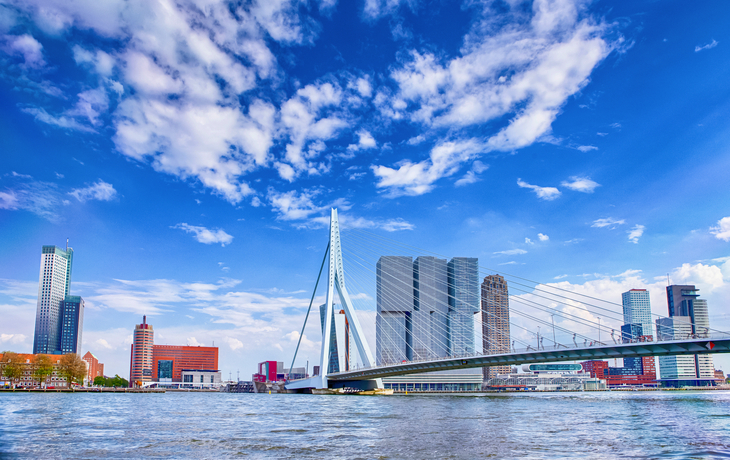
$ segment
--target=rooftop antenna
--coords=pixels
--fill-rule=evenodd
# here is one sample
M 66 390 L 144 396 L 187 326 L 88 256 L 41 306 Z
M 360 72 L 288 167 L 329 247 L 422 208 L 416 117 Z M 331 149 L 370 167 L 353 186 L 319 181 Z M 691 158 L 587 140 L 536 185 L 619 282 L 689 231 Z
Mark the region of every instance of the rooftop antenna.
M 69 237 L 68 239 L 67 237 L 66 242 L 66 252 L 68 252 Z
M 669 273 L 667 273 L 667 286 L 671 285 L 670 280 Z

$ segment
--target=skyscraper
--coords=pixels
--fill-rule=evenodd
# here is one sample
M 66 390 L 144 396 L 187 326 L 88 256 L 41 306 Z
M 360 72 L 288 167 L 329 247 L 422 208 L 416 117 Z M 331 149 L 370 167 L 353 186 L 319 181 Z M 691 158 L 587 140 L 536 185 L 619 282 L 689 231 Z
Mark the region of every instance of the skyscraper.
M 131 351 L 130 380 L 130 385 L 135 385 L 139 382 L 144 382 L 153 381 L 153 357 L 154 331 L 152 325 L 146 323 L 146 316 L 143 316 L 143 323 L 135 326 Z
M 54 354 L 67 353 L 80 353 L 81 337 L 83 321 L 83 301 L 80 297 L 70 296 L 71 275 L 73 262 L 73 249 L 68 247 L 64 250 L 55 246 L 43 246 L 42 251 L 34 341 L 34 353 Z M 68 314 L 63 311 L 65 307 L 69 308 Z
M 332 311 L 332 326 L 330 330 L 330 357 L 328 373 L 332 373 L 349 370 L 352 366 L 350 345 L 353 343 L 349 326 L 344 310 L 339 306 L 335 304 Z M 321 327 L 324 334 L 326 307 L 326 303 L 319 306 L 320 312 Z M 286 373 L 290 370 L 286 368 Z
M 414 309 L 412 323 L 413 359 L 422 359 L 446 357 L 448 353 L 448 313 L 447 260 L 423 256 L 415 259 L 413 266 L 413 279 Z
M 410 330 L 412 326 L 410 315 L 414 310 L 413 289 L 413 263 L 411 257 L 397 256 L 382 256 L 378 261 L 376 267 L 376 294 L 377 298 L 376 335 L 376 364 L 396 363 L 411 358 L 412 352 L 412 343 L 410 335 Z
M 625 325 L 632 325 L 637 324 L 641 326 L 641 330 L 639 336 L 634 337 L 635 339 L 641 336 L 654 336 L 652 324 L 650 300 L 649 292 L 645 289 L 632 289 L 622 294 L 623 316 Z
M 501 275 L 490 275 L 485 277 L 481 287 L 482 335 L 483 354 L 492 354 L 508 353 L 510 349 L 509 297 L 507 283 Z M 494 378 L 499 374 L 508 374 L 511 366 L 492 366 L 484 368 L 484 380 Z
M 480 311 L 480 299 L 478 275 L 478 258 L 454 257 L 447 263 L 447 274 L 449 301 L 449 353 L 453 356 L 475 353 L 474 326 L 474 315 Z
M 661 326 L 660 340 L 675 340 L 691 338 L 709 337 L 709 319 L 707 300 L 699 299 L 699 290 L 693 285 L 671 285 L 666 287 L 668 306 L 669 318 L 657 320 L 657 333 Z M 714 363 L 711 355 L 694 355 L 692 356 L 674 356 L 660 357 L 659 361 L 661 378 L 665 385 L 677 386 L 684 385 L 702 385 L 711 384 L 714 378 Z

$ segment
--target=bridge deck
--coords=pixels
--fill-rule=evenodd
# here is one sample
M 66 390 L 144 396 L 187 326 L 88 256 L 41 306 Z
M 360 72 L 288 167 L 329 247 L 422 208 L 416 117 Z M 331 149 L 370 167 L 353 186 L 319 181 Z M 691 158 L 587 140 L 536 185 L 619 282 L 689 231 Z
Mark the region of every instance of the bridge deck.
M 349 381 L 364 380 L 410 374 L 457 369 L 473 368 L 500 365 L 515 365 L 566 361 L 604 359 L 634 357 L 730 353 L 730 336 L 717 339 L 707 338 L 669 341 L 617 344 L 570 348 L 562 346 L 557 349 L 544 349 L 502 354 L 467 356 L 469 357 L 447 358 L 423 361 L 414 361 L 390 365 L 358 369 L 326 375 L 329 381 Z

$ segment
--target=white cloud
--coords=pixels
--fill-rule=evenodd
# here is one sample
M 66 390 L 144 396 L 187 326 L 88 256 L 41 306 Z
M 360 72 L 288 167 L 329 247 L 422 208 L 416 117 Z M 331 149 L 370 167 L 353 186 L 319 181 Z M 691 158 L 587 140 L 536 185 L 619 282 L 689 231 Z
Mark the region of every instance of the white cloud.
M 527 244 L 534 245 L 534 243 L 531 239 L 526 237 L 525 239 L 525 243 Z
M 646 226 L 637 224 L 632 229 L 627 232 L 629 241 L 635 244 L 638 244 L 639 237 L 640 238 L 643 234 Z
M 109 349 L 113 349 L 113 347 L 109 344 L 107 340 L 103 339 L 97 339 L 94 343 L 104 348 Z
M 228 336 L 224 337 L 223 342 L 224 342 L 229 345 L 230 349 L 235 351 L 235 350 L 243 348 L 243 342 L 235 338 L 234 338 Z
M 455 186 L 459 187 L 477 182 L 482 179 L 477 175 L 485 171 L 490 167 L 477 159 L 473 164 L 471 170 L 467 172 L 464 176 L 455 182 Z
M 601 228 L 606 227 L 616 228 L 616 226 L 625 224 L 625 219 L 617 220 L 610 217 L 608 218 L 603 218 L 595 220 L 592 224 L 591 227 Z
M 8 334 L 2 333 L 4 334 L 0 334 L 0 343 L 15 344 L 20 344 L 26 341 L 26 336 L 22 334 Z
M 724 217 L 718 221 L 718 226 L 714 227 L 710 227 L 710 233 L 714 235 L 718 239 L 725 241 L 730 241 L 730 217 Z M 1 195 L 0 199 L 2 199 Z
M 305 220 L 314 215 L 322 214 L 332 208 L 336 208 L 346 210 L 350 208 L 349 204 L 344 198 L 339 198 L 328 204 L 321 205 L 315 204 L 314 199 L 322 192 L 318 190 L 305 189 L 298 193 L 294 190 L 287 192 L 279 192 L 270 187 L 267 197 L 274 211 L 278 214 L 277 219 L 286 221 L 295 220 Z
M 223 247 L 227 244 L 231 244 L 233 237 L 221 229 L 210 230 L 201 226 L 192 226 L 185 223 L 180 223 L 170 228 L 176 228 L 184 230 L 185 232 L 194 234 L 196 241 L 206 244 L 220 243 Z
M 52 183 L 41 182 L 37 181 L 30 181 L 21 183 L 0 193 L 0 209 L 17 210 L 27 210 L 50 221 L 57 221 L 62 218 L 59 209 L 63 206 L 63 201 L 56 185 Z
M 116 197 L 117 193 L 112 184 L 107 183 L 100 179 L 92 185 L 85 188 L 77 189 L 73 189 L 69 194 L 75 197 L 78 201 L 83 202 L 90 200 L 110 201 Z
M 718 42 L 717 41 L 713 39 L 711 42 L 704 45 L 697 45 L 694 50 L 695 52 L 699 52 L 704 50 L 711 49 L 717 46 Z
M 539 233 L 538 232 L 538 236 L 539 240 L 544 242 L 549 240 L 549 236 L 545 234 Z
M 390 196 L 398 196 L 405 195 L 414 196 L 421 195 L 430 191 L 435 187 L 434 182 L 443 177 L 448 177 L 456 173 L 459 169 L 461 164 L 473 158 L 483 151 L 484 146 L 476 140 L 472 140 L 443 142 L 433 147 L 429 155 L 429 159 L 414 163 L 406 159 L 396 164 L 397 169 L 384 166 L 370 166 L 378 180 L 376 187 L 387 190 Z
M 577 147 L 576 148 L 576 149 L 582 152 L 588 152 L 594 150 L 598 150 L 598 147 L 590 145 L 582 145 Z
M 359 139 L 358 144 L 351 144 L 346 148 L 351 151 L 357 151 L 375 148 L 377 145 L 377 143 L 371 134 L 371 133 L 364 129 L 357 132 Z
M 570 176 L 570 182 L 566 181 L 561 182 L 561 186 L 568 188 L 575 191 L 586 193 L 592 193 L 600 185 L 588 177 Z
M 499 254 L 506 255 L 517 255 L 526 254 L 527 252 L 526 250 L 520 249 L 510 249 L 512 250 L 507 250 L 495 252 L 492 254 L 499 255 Z
M 517 185 L 522 188 L 527 188 L 531 189 L 536 193 L 537 197 L 543 200 L 550 201 L 558 198 L 562 194 L 557 188 L 553 187 L 541 187 L 536 185 L 532 185 L 517 178 Z
M 28 34 L 15 36 L 9 35 L 0 38 L 0 48 L 8 54 L 22 57 L 24 61 L 23 65 L 28 68 L 40 68 L 46 65 L 43 55 L 43 46 L 32 36 Z

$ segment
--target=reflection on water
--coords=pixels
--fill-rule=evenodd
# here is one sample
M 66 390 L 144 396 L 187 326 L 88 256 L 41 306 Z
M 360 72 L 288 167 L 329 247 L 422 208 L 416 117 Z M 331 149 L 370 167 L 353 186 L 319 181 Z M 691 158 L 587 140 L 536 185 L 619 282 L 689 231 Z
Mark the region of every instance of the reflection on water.
M 610 392 L 465 395 L 404 395 L 382 397 L 175 393 L 157 394 L 0 394 L 0 458 L 137 458 L 149 456 L 167 458 L 225 458 L 245 456 L 253 458 L 567 458 L 730 458 L 730 392 L 711 391 L 703 392 Z

